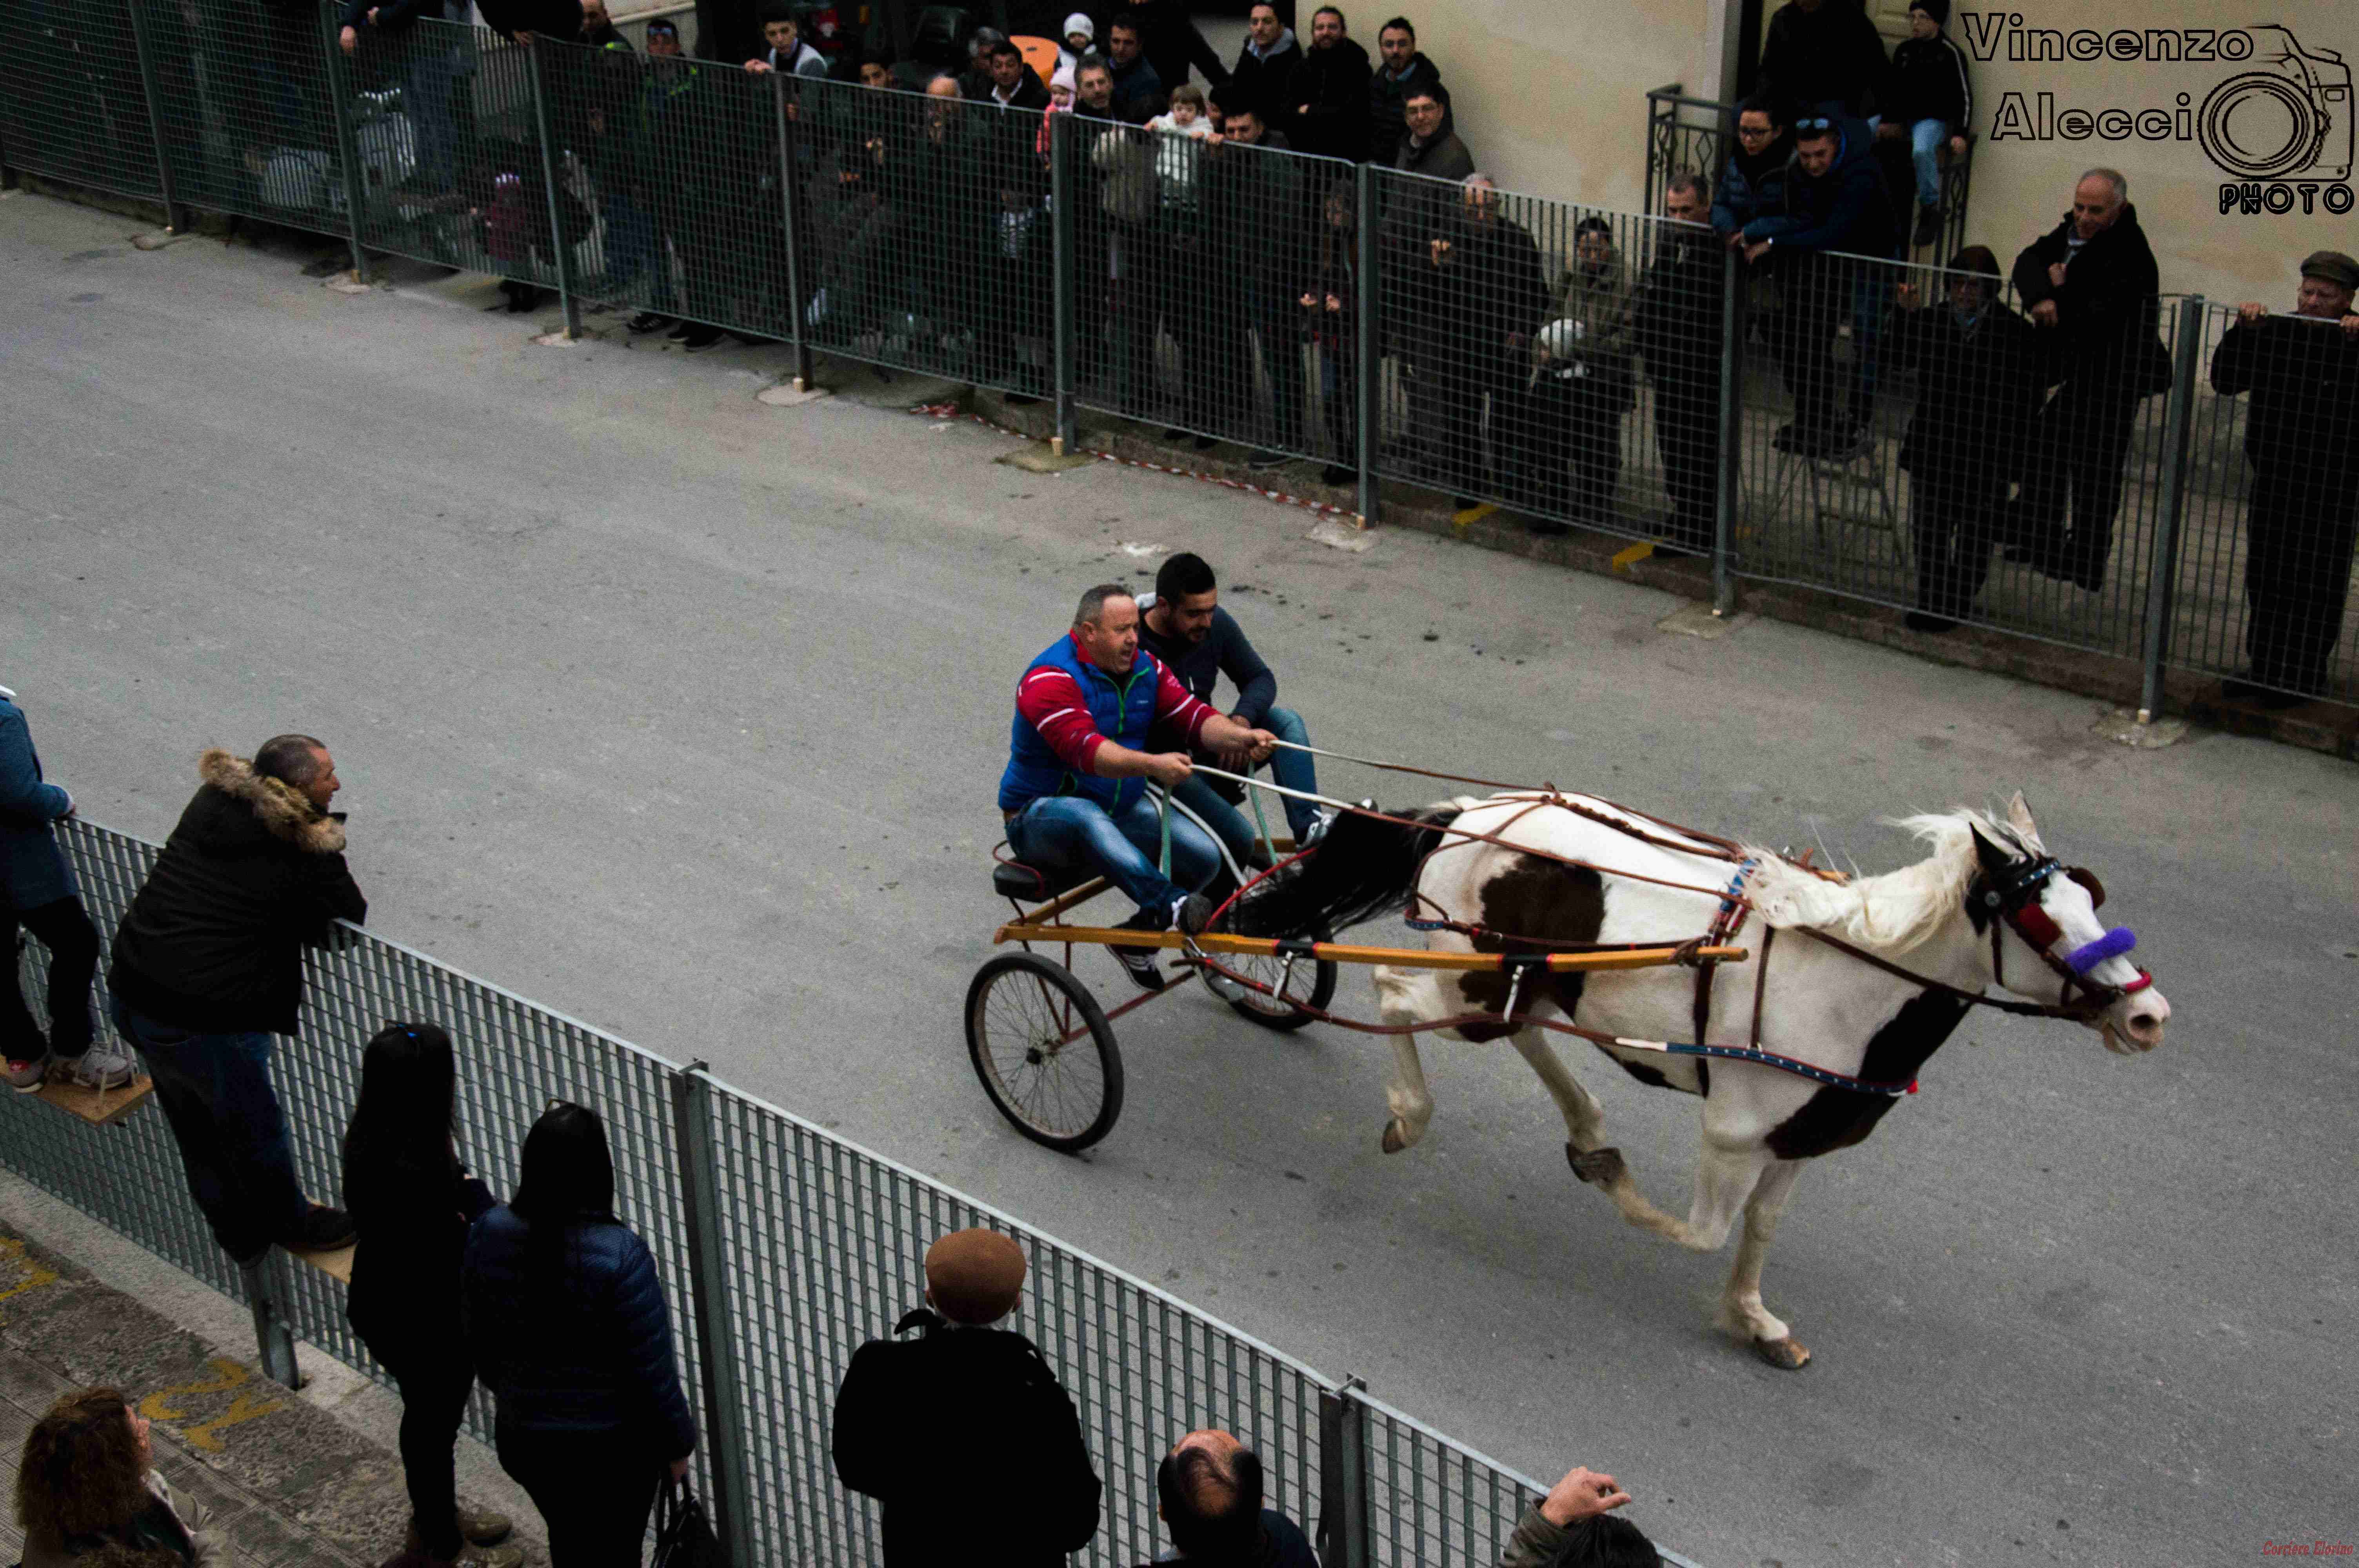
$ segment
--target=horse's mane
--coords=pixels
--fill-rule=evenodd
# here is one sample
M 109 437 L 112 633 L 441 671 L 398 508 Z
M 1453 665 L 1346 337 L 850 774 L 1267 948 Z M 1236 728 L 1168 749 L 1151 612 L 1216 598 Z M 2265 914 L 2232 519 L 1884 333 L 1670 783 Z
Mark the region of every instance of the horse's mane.
M 1890 821 L 1931 849 L 1927 859 L 1891 872 L 1837 883 L 1768 850 L 1748 846 L 1745 852 L 1759 860 L 1745 890 L 1756 912 L 1770 927 L 1819 927 L 1861 946 L 1890 953 L 1907 952 L 1923 944 L 1961 907 L 1980 864 L 1972 841 L 1975 832 L 2018 855 L 2040 852 L 2017 828 L 1988 814 L 1962 806 L 1947 813 L 1918 815 Z

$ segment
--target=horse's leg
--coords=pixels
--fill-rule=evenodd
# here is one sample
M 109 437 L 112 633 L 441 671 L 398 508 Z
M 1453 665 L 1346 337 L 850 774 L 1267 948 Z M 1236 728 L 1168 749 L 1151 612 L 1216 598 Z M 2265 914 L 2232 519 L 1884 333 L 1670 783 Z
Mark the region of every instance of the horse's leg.
M 1544 1030 L 1526 1026 L 1511 1036 L 1515 1046 L 1551 1095 L 1566 1122 L 1569 1137 L 1568 1154 L 1583 1155 L 1600 1147 L 1602 1133 L 1602 1107 L 1564 1065 L 1549 1042 Z
M 1784 1369 L 1798 1369 L 1810 1360 L 1810 1352 L 1792 1338 L 1788 1325 L 1766 1309 L 1759 1292 L 1763 1263 L 1784 1206 L 1801 1170 L 1801 1162 L 1773 1161 L 1761 1175 L 1745 1208 L 1744 1232 L 1734 1264 L 1727 1281 L 1716 1319 L 1717 1325 L 1749 1341 L 1765 1360 Z
M 1386 1093 L 1390 1116 L 1381 1138 L 1381 1149 L 1389 1154 L 1410 1148 L 1423 1137 L 1434 1108 L 1413 1032 L 1389 1035 L 1396 1055 L 1395 1073 Z M 1410 1024 L 1441 1016 L 1438 997 L 1432 996 L 1431 971 L 1397 969 L 1377 965 L 1371 975 L 1378 997 L 1380 1016 L 1386 1024 Z

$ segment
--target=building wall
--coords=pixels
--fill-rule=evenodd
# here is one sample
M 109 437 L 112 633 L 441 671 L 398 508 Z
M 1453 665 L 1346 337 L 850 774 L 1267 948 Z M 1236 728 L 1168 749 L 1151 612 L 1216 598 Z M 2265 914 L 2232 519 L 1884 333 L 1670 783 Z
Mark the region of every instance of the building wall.
M 2129 176 L 2132 200 L 2157 250 L 2165 290 L 2290 307 L 2299 257 L 2320 247 L 2359 252 L 2359 214 L 2327 211 L 2330 186 L 2351 195 L 2354 103 L 2348 63 L 2359 59 L 2359 11 L 2340 0 L 2081 0 L 2068 6 L 2048 0 L 2014 9 L 1958 8 L 1948 31 L 1968 51 L 1979 142 L 1968 234 L 2006 259 L 2060 219 L 2082 168 L 2111 164 Z M 1605 207 L 1635 210 L 1641 204 L 1646 90 L 1677 80 L 1698 96 L 1713 96 L 1722 79 L 1720 40 L 1735 0 L 1430 0 L 1416 9 L 1421 41 L 1452 91 L 1461 129 L 1483 168 L 1509 187 Z M 2295 100 L 2331 119 L 2325 149 L 2312 168 L 2272 181 L 2288 212 L 2220 213 L 2221 185 L 2245 182 L 2212 161 L 2200 132 L 2207 100 L 2223 110 L 2223 129 L 2254 152 L 2283 146 L 2296 127 Z M 2253 46 L 2247 59 L 2157 60 L 2101 53 L 2117 30 L 2144 56 L 2149 37 L 2169 33 L 2187 53 L 2197 45 L 2182 29 L 2214 29 L 2213 51 Z M 2102 58 L 2093 62 L 2027 58 L 2042 42 L 2008 37 L 2015 17 L 2026 28 L 2089 29 Z M 1906 36 L 1906 0 L 1866 0 L 1887 38 Z M 2277 59 L 2288 34 L 2310 55 L 2341 54 L 2344 63 L 2314 60 L 2310 78 Z M 2130 132 L 2115 141 L 2071 116 L 2121 111 L 2104 129 Z M 1353 15 L 1353 34 L 1373 48 L 1379 14 Z M 2169 133 L 2158 141 L 2137 135 L 2139 112 L 2159 112 L 2145 127 Z M 2321 101 L 2339 83 L 2341 101 Z

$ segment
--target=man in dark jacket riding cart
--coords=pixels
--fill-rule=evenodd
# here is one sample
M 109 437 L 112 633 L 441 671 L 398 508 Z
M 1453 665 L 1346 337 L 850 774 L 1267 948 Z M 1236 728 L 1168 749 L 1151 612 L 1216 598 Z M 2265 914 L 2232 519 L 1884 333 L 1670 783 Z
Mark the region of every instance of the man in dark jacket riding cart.
M 1108 878 L 1141 907 L 1123 928 L 1158 932 L 1175 926 L 1191 935 L 1201 930 L 1213 911 L 1194 891 L 1211 880 L 1221 861 L 1213 841 L 1181 816 L 1169 819 L 1169 861 L 1163 856 L 1165 818 L 1145 792 L 1147 779 L 1169 790 L 1186 782 L 1194 769 L 1189 750 L 1150 753 L 1146 748 L 1148 730 L 1158 722 L 1169 725 L 1192 747 L 1266 760 L 1276 747 L 1273 734 L 1227 718 L 1190 694 L 1161 663 L 1138 647 L 1139 611 L 1135 598 L 1120 585 L 1104 584 L 1082 595 L 1071 631 L 1032 661 L 1019 684 L 1011 732 L 1011 754 L 998 795 L 1010 849 L 1025 863 L 1043 869 L 1085 869 Z M 1151 947 L 1110 949 L 1142 987 L 1158 990 L 1164 983 Z

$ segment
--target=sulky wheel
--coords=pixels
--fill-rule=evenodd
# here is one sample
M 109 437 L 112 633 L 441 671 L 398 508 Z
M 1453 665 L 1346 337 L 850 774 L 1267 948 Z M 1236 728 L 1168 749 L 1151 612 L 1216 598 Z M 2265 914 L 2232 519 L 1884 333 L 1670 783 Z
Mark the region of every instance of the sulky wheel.
M 1338 967 L 1332 960 L 1295 958 L 1289 974 L 1286 959 L 1274 957 L 1223 955 L 1219 961 L 1226 968 L 1275 991 L 1282 989 L 1285 1000 L 1234 983 L 1207 968 L 1203 971 L 1207 985 L 1242 1017 L 1261 1026 L 1281 1032 L 1294 1031 L 1313 1021 L 1310 1014 L 1299 1011 L 1294 1002 L 1323 1011 L 1332 999 L 1338 981 Z
M 1124 1072 L 1114 1033 L 1095 998 L 1064 967 L 1032 952 L 997 956 L 983 966 L 970 986 L 964 1015 L 972 1064 L 995 1106 L 1023 1135 L 1055 1151 L 1074 1152 L 1093 1145 L 1112 1130 L 1123 1107 Z

